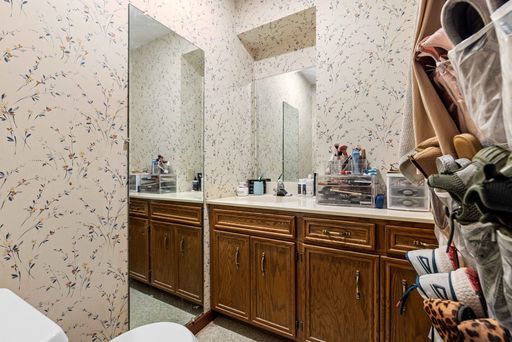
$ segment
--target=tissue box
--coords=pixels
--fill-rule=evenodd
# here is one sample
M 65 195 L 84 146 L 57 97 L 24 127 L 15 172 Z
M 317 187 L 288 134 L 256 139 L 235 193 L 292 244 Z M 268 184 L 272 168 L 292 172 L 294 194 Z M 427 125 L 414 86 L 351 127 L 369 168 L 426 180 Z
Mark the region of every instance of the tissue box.
M 425 181 L 418 185 L 410 182 L 401 174 L 396 173 L 387 173 L 387 205 L 388 209 L 406 210 L 413 211 L 429 211 L 430 207 L 429 192 L 428 186 Z

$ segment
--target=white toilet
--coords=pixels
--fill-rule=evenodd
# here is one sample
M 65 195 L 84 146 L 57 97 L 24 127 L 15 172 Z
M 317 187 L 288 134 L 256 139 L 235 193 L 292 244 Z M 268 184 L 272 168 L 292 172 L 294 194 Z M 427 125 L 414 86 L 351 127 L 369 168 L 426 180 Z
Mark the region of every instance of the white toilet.
M 163 342 L 167 341 L 171 342 L 197 342 L 197 340 L 193 334 L 185 327 L 176 323 L 166 322 L 160 322 L 158 323 L 153 323 L 138 327 L 123 334 L 113 339 L 111 342 Z
M 0 320 L 1 332 L 0 341 L 33 342 L 68 342 L 68 338 L 62 329 L 55 323 L 25 301 L 9 290 L 0 288 Z M 176 323 L 166 322 L 161 322 L 142 326 L 129 331 L 113 339 L 111 342 L 163 342 L 167 341 L 178 342 L 197 342 L 195 336 L 185 327 Z M 28 321 L 31 327 L 30 329 L 26 329 Z

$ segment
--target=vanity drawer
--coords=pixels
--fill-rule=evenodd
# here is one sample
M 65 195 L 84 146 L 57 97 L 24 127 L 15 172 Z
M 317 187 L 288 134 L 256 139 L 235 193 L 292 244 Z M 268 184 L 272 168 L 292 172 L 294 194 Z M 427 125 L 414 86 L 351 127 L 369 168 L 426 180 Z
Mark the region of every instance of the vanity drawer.
M 239 210 L 222 209 L 214 208 L 212 212 L 212 226 L 216 229 L 242 232 L 247 234 L 262 235 L 266 236 L 294 238 L 296 229 L 295 216 L 291 215 L 257 212 L 251 212 Z
M 149 210 L 149 208 L 148 201 L 139 199 L 130 199 L 129 202 L 129 214 L 132 215 L 144 216 L 148 216 Z
M 353 247 L 359 249 L 370 250 L 374 250 L 376 245 L 375 232 L 375 224 L 331 219 L 312 218 L 306 217 L 303 220 L 304 241 L 314 243 L 326 243 L 330 245 L 336 245 L 346 247 Z
M 155 220 L 155 218 L 179 223 L 183 223 L 192 225 L 201 226 L 202 224 L 202 205 L 187 205 L 177 204 L 172 202 L 166 201 L 151 201 L 150 210 L 151 218 Z
M 412 250 L 437 248 L 438 244 L 433 229 L 428 229 L 416 228 L 399 226 L 385 225 L 386 245 L 386 252 L 389 253 L 399 254 L 402 256 L 407 252 Z

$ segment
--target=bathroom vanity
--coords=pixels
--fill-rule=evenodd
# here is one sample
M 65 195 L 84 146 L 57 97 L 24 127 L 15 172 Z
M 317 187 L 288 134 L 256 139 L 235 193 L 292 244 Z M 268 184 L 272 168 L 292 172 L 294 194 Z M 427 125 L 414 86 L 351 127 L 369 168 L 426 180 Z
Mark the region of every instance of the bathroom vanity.
M 202 193 L 184 192 L 186 193 L 160 194 L 130 194 L 129 219 L 129 276 L 135 279 L 198 304 L 203 304 L 203 255 L 202 251 L 203 217 Z
M 280 198 L 265 196 L 261 197 L 231 198 L 208 201 L 211 231 L 211 283 L 212 309 L 216 311 L 296 341 L 337 341 L 341 338 L 346 341 L 417 341 L 425 339 L 431 326 L 423 310 L 422 298 L 416 293 L 411 294 L 404 315 L 400 316 L 396 304 L 409 285 L 415 283 L 416 273 L 404 258 L 404 253 L 410 250 L 437 246 L 431 214 L 377 209 L 319 206 L 310 198 Z

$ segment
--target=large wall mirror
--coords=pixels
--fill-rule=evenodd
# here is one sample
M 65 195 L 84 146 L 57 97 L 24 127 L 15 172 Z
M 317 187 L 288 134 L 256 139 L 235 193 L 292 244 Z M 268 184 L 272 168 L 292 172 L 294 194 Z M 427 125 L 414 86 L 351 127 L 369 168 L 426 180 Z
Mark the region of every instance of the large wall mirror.
M 282 174 L 285 181 L 296 181 L 300 178 L 305 178 L 313 172 L 312 151 L 312 141 L 313 109 L 315 101 L 316 85 L 316 75 L 314 66 L 306 69 L 276 75 L 254 81 L 254 95 L 256 132 L 256 159 L 257 175 L 276 180 Z
M 171 322 L 187 324 L 203 312 L 203 242 L 202 237 L 203 185 L 203 109 L 204 55 L 203 51 L 167 27 L 130 5 L 129 12 L 129 181 L 130 194 L 129 231 L 130 329 L 153 322 Z

